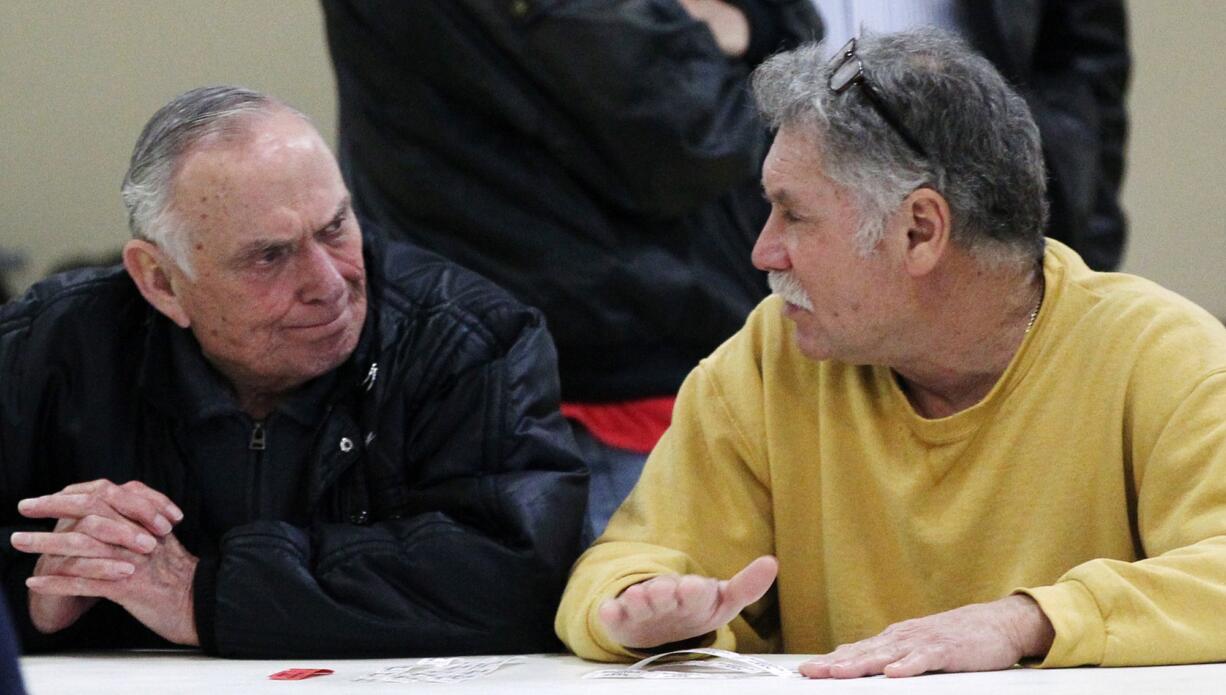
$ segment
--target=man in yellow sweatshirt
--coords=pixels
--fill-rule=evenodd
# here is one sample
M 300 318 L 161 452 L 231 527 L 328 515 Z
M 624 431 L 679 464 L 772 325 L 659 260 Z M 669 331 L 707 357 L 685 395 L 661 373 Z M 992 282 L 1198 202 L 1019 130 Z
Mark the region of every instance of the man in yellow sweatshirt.
M 559 636 L 582 657 L 613 661 L 686 644 L 821 654 L 800 667 L 810 677 L 904 676 L 927 672 L 1001 669 L 1031 657 L 1045 666 L 1168 664 L 1226 660 L 1226 330 L 1215 318 L 1178 296 L 1137 277 L 1092 272 L 1068 247 L 1042 237 L 1046 214 L 1039 134 L 1023 102 L 988 64 L 946 34 L 923 31 L 865 37 L 826 63 L 814 45 L 775 57 L 759 68 L 753 84 L 760 108 L 779 131 L 764 166 L 763 185 L 773 210 L 752 255 L 779 295 L 763 301 L 742 330 L 693 370 L 678 398 L 672 426 L 651 456 L 642 479 L 600 540 L 576 564 L 555 623 Z

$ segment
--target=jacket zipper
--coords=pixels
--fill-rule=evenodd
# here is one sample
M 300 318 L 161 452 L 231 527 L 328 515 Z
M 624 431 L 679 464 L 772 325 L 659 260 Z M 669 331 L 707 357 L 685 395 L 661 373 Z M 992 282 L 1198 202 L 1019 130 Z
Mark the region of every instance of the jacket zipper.
M 260 519 L 260 482 L 262 473 L 261 466 L 267 445 L 267 432 L 262 421 L 255 421 L 253 425 L 249 441 L 249 450 L 253 452 L 252 483 L 251 509 L 252 519 Z

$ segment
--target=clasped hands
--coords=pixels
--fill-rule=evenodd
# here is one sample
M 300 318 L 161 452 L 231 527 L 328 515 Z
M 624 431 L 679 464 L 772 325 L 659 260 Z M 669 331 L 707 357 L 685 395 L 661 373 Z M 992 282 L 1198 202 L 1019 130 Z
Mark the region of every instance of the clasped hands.
M 31 519 L 57 519 L 51 532 L 16 532 L 10 540 L 15 550 L 40 555 L 32 576 L 25 581 L 29 591 L 29 611 L 33 625 L 43 633 L 53 633 L 72 625 L 102 597 L 116 603 L 157 634 L 176 644 L 199 645 L 193 614 L 192 583 L 198 559 L 186 550 L 171 531 L 183 517 L 182 511 L 166 496 L 137 481 L 117 485 L 105 479 L 71 485 L 56 493 L 19 501 L 18 512 Z
M 974 604 L 892 625 L 877 636 L 838 647 L 832 652 L 809 659 L 800 666 L 800 673 L 811 678 L 849 678 L 882 674 L 891 677 L 915 676 L 930 671 L 986 671 L 1010 668 L 1022 658 L 1045 655 L 1054 637 L 1053 627 L 1036 603 L 1025 595 L 1013 595 L 990 603 Z M 765 556 L 755 559 L 728 581 L 694 575 L 662 575 L 631 586 L 599 607 L 599 616 L 611 638 L 630 649 L 647 649 L 700 637 L 728 623 L 745 607 L 761 598 L 774 582 L 779 565 L 774 557 Z

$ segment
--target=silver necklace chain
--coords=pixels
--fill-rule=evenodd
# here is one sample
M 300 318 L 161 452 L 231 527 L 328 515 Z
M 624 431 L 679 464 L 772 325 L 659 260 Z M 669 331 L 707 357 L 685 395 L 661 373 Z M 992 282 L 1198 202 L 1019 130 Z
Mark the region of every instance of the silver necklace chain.
M 1040 296 L 1038 301 L 1029 315 L 1028 321 L 1025 330 L 1024 335 L 1029 333 L 1035 322 L 1042 305 L 1045 293 L 1045 282 L 1041 285 Z

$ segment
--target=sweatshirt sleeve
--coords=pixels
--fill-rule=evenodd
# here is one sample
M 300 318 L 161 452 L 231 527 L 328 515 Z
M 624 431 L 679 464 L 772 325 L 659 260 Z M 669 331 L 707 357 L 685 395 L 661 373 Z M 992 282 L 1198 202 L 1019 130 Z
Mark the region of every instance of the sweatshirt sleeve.
M 604 629 L 597 613 L 600 604 L 633 584 L 664 574 L 694 574 L 726 579 L 760 555 L 773 553 L 772 508 L 764 456 L 750 445 L 744 423 L 735 420 L 714 373 L 704 362 L 690 374 L 679 393 L 672 425 L 649 458 L 639 484 L 612 519 L 607 530 L 576 564 L 556 616 L 555 629 L 565 644 L 582 658 L 604 661 L 628 660 L 642 656 L 614 642 Z M 740 616 L 708 638 L 710 647 L 756 652 L 770 651 L 777 637 L 774 633 L 775 598 L 773 590 L 761 601 L 746 608 Z M 747 385 L 735 393 L 761 393 Z
M 1159 422 L 1146 422 L 1145 411 L 1164 410 L 1138 399 L 1134 403 L 1132 459 L 1134 490 L 1129 500 L 1143 557 L 1133 562 L 1105 559 L 1093 560 L 1074 567 L 1052 585 L 1019 590 L 1035 599 L 1055 626 L 1056 638 L 1042 666 L 1061 667 L 1084 665 L 1127 666 L 1211 662 L 1226 660 L 1226 631 L 1220 613 L 1226 602 L 1226 418 L 1226 371 L 1216 371 L 1202 380 Z

